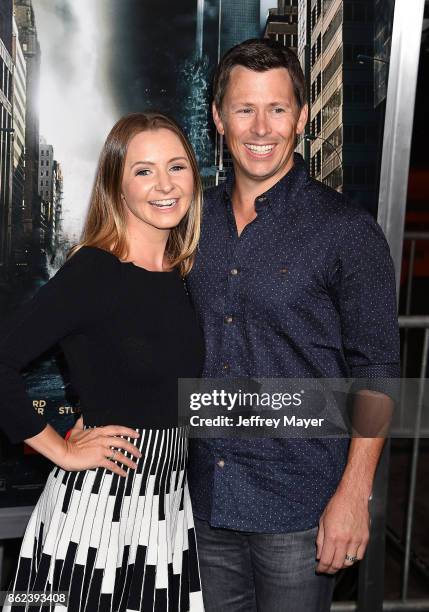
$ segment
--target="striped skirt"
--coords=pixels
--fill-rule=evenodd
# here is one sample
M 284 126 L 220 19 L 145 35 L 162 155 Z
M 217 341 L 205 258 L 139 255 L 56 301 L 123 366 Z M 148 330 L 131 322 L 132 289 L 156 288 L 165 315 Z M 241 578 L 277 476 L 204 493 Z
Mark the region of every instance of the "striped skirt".
M 24 535 L 15 576 L 8 591 L 67 591 L 69 604 L 47 604 L 26 608 L 5 603 L 3 610 L 47 610 L 77 612 L 171 612 L 199 612 L 204 610 L 201 591 L 198 560 L 192 512 L 186 476 L 187 442 L 186 430 L 182 428 L 155 430 L 135 428 L 142 433 L 138 439 L 126 438 L 143 452 L 142 458 L 132 457 L 138 465 L 137 470 L 120 464 L 127 472 L 126 479 L 102 467 L 77 472 L 63 470 L 57 466 L 51 471 L 44 489 L 33 511 Z

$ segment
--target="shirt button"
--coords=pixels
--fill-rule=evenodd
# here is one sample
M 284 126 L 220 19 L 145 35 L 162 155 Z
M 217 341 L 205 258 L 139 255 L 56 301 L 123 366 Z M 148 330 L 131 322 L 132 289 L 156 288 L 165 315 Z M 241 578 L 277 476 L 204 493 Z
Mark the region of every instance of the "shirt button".
M 225 461 L 222 459 L 217 462 L 218 467 L 223 468 L 225 464 Z
M 236 275 L 238 274 L 238 269 L 236 268 L 234 268 L 230 270 L 231 275 L 235 276 Z
M 228 363 L 224 363 L 223 365 L 223 369 L 226 370 L 228 370 L 230 366 L 229 365 Z
M 225 323 L 229 324 L 233 322 L 233 317 L 231 316 L 225 316 L 224 320 L 225 322 Z

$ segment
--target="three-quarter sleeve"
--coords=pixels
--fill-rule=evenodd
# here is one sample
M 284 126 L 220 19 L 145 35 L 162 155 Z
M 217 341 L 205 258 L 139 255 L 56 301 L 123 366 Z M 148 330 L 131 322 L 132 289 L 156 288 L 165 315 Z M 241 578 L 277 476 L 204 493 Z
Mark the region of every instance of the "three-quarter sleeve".
M 333 279 L 334 300 L 339 314 L 344 353 L 352 378 L 383 379 L 400 377 L 400 356 L 395 277 L 393 263 L 391 258 L 388 244 L 380 227 L 370 215 L 364 211 L 353 211 L 337 245 Z
M 94 247 L 83 247 L 65 263 L 61 269 L 36 293 L 34 297 L 3 323 L 0 332 L 0 425 L 13 444 L 35 436 L 43 430 L 47 423 L 46 419 L 36 412 L 27 393 L 21 371 L 28 364 L 58 342 L 69 335 L 83 331 L 87 326 L 112 312 L 115 304 L 115 283 L 119 281 L 120 262 L 111 254 Z

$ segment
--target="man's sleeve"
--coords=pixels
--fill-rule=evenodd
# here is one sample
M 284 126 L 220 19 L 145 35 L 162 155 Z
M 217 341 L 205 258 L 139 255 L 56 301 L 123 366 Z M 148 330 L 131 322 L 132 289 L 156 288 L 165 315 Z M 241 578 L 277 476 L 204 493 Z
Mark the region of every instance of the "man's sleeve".
M 344 354 L 353 378 L 379 379 L 399 378 L 400 374 L 400 352 L 394 267 L 387 242 L 380 227 L 366 211 L 353 210 L 340 236 L 335 259 L 332 279 L 333 298 L 339 313 Z

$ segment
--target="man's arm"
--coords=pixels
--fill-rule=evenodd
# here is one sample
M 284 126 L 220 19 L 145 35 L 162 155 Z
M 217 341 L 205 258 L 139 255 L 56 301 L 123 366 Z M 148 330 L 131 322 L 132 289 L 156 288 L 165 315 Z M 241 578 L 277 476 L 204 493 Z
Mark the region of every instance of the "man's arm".
M 333 573 L 344 567 L 354 564 L 346 559 L 346 555 L 359 559 L 363 559 L 369 536 L 369 513 L 368 504 L 372 489 L 376 469 L 389 428 L 395 404 L 389 395 L 369 390 L 359 390 L 354 397 L 352 421 L 353 435 L 350 446 L 347 464 L 341 480 L 334 495 L 329 502 L 320 519 L 317 541 L 317 558 L 320 560 L 316 571 Z
M 384 438 L 353 438 L 350 446 L 348 460 L 343 476 L 334 495 L 327 505 L 319 521 L 319 530 L 316 542 L 318 564 L 317 571 L 321 572 L 334 573 L 344 567 L 350 566 L 354 563 L 346 560 L 346 556 L 357 557 L 358 561 L 363 558 L 369 538 L 369 513 L 368 504 L 371 493 L 376 468 L 384 443 Z
M 343 347 L 350 372 L 358 389 L 355 397 L 352 421 L 353 433 L 346 467 L 336 491 L 320 517 L 317 544 L 318 571 L 332 573 L 353 564 L 346 556 L 359 560 L 363 558 L 369 538 L 369 502 L 376 469 L 388 431 L 393 409 L 392 379 L 400 377 L 399 358 L 399 333 L 397 319 L 395 276 L 388 246 L 380 228 L 370 216 L 363 213 L 354 215 L 349 221 L 350 225 L 337 246 L 335 264 L 332 263 L 331 292 L 340 316 Z

